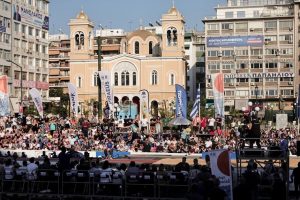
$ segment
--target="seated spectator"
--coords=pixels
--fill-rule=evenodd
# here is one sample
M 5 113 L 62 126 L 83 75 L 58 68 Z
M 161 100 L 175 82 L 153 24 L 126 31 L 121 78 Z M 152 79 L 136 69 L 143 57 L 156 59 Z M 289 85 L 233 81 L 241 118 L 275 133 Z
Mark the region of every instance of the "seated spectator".
M 178 163 L 175 167 L 175 171 L 178 172 L 184 171 L 188 172 L 190 171 L 190 167 L 188 163 L 186 161 L 186 157 L 183 157 L 182 160 L 182 162 Z

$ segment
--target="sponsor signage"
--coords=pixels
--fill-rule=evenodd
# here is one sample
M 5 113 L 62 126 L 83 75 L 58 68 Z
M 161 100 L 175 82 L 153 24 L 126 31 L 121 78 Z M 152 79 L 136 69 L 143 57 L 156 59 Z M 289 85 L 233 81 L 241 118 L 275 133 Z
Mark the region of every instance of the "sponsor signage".
M 228 79 L 245 78 L 290 78 L 295 77 L 295 74 L 291 72 L 270 72 L 268 73 L 244 73 L 228 74 L 224 74 L 224 78 Z M 210 77 L 211 79 L 211 75 L 207 75 L 208 80 Z
M 72 110 L 72 111 L 74 114 L 75 115 L 79 114 L 78 113 L 78 96 L 76 87 L 72 83 L 68 83 L 68 87 L 69 93 L 70 102 Z
M 34 11 L 23 6 L 17 5 L 13 5 L 13 19 L 17 21 L 23 22 L 28 24 L 32 24 L 45 30 L 49 30 L 49 17 L 40 13 L 38 12 L 40 11 Z
M 186 90 L 180 85 L 176 84 L 175 86 L 176 90 L 176 117 L 182 117 L 187 118 L 187 99 Z
M 218 37 L 208 37 L 207 40 L 207 47 L 233 47 L 252 46 L 263 46 L 264 42 L 264 38 L 262 35 L 259 35 L 255 36 L 236 36 Z

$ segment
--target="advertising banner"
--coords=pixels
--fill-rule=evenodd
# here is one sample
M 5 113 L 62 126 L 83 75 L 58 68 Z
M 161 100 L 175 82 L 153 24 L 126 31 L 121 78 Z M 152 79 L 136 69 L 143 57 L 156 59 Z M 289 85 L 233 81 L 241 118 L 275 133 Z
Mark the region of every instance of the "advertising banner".
M 215 73 L 217 74 L 212 74 L 211 77 L 213 79 L 211 79 L 213 86 L 214 105 L 215 107 L 215 113 L 216 117 L 218 114 L 222 117 L 224 117 L 224 77 L 222 73 Z
M 207 47 L 233 47 L 252 46 L 257 46 L 255 47 L 263 46 L 264 42 L 264 38 L 262 35 L 259 35 L 255 36 L 235 36 L 217 37 L 208 37 L 207 40 Z
M 107 102 L 111 111 L 113 110 L 114 100 L 112 91 L 111 80 L 110 72 L 108 71 L 100 71 L 98 72 L 101 82 L 102 87 L 104 90 L 106 95 L 107 101 Z
M 175 86 L 176 90 L 176 117 L 182 117 L 187 118 L 187 97 L 186 90 L 180 85 L 176 84 Z
M 49 30 L 49 17 L 38 12 L 39 11 L 34 11 L 25 7 L 26 6 L 17 5 L 13 5 L 13 19 L 17 21 L 29 24 L 33 24 L 36 26 L 45 30 Z
M 38 111 L 39 115 L 43 118 L 43 109 L 42 98 L 39 91 L 35 88 L 31 88 L 33 89 L 29 90 L 29 94 L 30 94 L 35 105 Z
M 69 95 L 71 108 L 73 113 L 75 114 L 73 115 L 77 115 L 78 113 L 78 96 L 76 87 L 71 83 L 66 84 L 68 85 Z
M 5 116 L 10 114 L 10 106 L 9 101 L 8 84 L 8 78 L 5 74 L 5 76 L 0 76 L 0 116 Z
M 214 175 L 219 179 L 220 183 L 220 188 L 225 191 L 227 195 L 226 199 L 228 200 L 232 200 L 233 199 L 232 188 L 231 168 L 230 158 L 229 155 L 229 151 L 225 150 L 216 150 L 208 153 L 208 154 L 210 158 L 211 171 L 212 175 Z
M 141 109 L 140 113 L 141 111 L 141 117 L 140 115 L 141 120 L 144 119 L 148 119 L 149 109 L 149 95 L 148 91 L 144 89 L 145 90 L 140 90 L 140 101 Z

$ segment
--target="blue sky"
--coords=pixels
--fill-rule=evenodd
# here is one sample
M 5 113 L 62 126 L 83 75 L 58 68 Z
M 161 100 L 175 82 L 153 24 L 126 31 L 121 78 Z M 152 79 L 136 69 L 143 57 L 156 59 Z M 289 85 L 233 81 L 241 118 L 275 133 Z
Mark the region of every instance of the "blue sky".
M 167 12 L 172 5 L 172 0 L 50 0 L 50 34 L 57 33 L 60 28 L 66 33 L 69 33 L 68 23 L 70 18 L 75 18 L 81 7 L 94 23 L 95 27 L 100 24 L 104 27 L 111 28 L 121 28 L 127 31 L 133 30 L 139 27 L 140 22 L 142 21 L 144 25 L 148 25 L 149 22 L 153 23 L 157 20 L 161 19 L 161 15 Z M 196 28 L 201 31 L 203 27 L 201 19 L 207 16 L 211 16 L 216 14 L 214 8 L 219 4 L 225 5 L 228 0 L 175 0 L 175 5 L 182 14 L 184 15 L 187 29 Z

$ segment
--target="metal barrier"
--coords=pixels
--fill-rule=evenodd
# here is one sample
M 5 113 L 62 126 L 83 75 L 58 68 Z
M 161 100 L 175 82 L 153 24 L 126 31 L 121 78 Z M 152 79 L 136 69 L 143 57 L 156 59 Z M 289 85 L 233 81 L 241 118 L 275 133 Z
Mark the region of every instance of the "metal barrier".
M 1 194 L 0 199 L 11 196 L 34 198 L 52 198 L 56 199 L 67 198 L 78 198 L 82 197 L 87 198 L 103 198 L 126 199 L 144 198 L 151 199 L 184 199 L 189 190 L 191 181 L 190 181 L 188 172 L 167 172 L 163 173 L 144 172 L 137 174 L 123 174 L 118 171 L 92 171 L 71 170 L 60 172 L 57 170 L 38 170 L 30 174 L 25 171 L 18 170 L 10 174 L 2 174 L 0 182 L 1 188 Z

